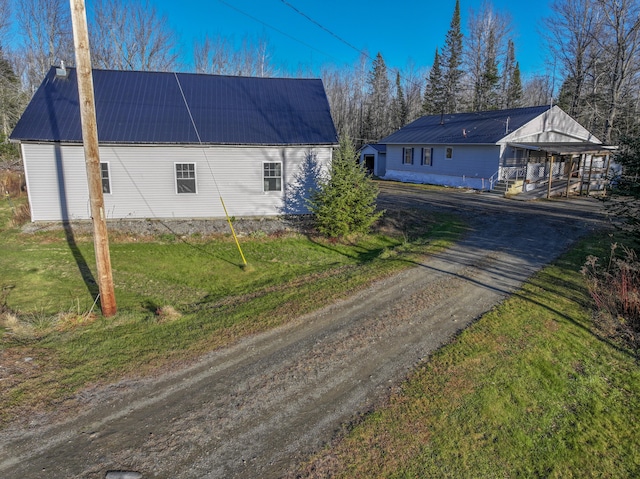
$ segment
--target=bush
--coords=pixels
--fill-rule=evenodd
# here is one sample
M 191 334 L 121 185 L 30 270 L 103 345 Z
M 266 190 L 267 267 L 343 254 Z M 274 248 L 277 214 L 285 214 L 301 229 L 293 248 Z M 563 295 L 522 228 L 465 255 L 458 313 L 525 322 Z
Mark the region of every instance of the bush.
M 606 336 L 620 340 L 632 348 L 637 356 L 640 351 L 640 263 L 634 250 L 622 246 L 624 257 L 615 257 L 615 253 L 618 246 L 615 242 L 611 248 L 611 254 L 606 267 L 601 266 L 597 257 L 589 256 L 586 263 L 582 269 L 582 273 L 586 276 L 589 292 L 595 303 L 597 310 L 595 321 L 596 325 Z
M 23 172 L 7 169 L 5 170 L 0 170 L 0 193 L 4 196 L 8 195 L 13 198 L 21 196 L 25 189 L 25 182 Z
M 614 223 L 623 230 L 632 234 L 636 239 L 640 241 L 640 137 L 622 137 L 618 151 L 614 157 L 615 161 L 623 166 L 622 174 L 612 179 L 613 189 L 603 199 L 610 217 L 614 219 Z
M 333 238 L 342 237 L 358 233 L 368 233 L 374 222 L 382 216 L 383 212 L 376 212 L 376 201 L 378 194 L 378 189 L 362 166 L 357 163 L 355 150 L 350 139 L 344 137 L 340 142 L 340 147 L 335 151 L 332 162 L 329 177 L 319 181 L 318 189 L 310 193 L 309 207 L 314 217 L 316 227 L 320 233 Z

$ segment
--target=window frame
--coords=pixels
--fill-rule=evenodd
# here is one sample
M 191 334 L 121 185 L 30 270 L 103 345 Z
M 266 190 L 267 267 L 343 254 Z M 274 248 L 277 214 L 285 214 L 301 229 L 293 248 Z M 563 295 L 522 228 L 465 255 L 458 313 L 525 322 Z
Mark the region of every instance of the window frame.
M 421 162 L 421 166 L 433 166 L 433 148 L 423 147 L 422 149 Z M 428 152 L 428 163 L 426 160 L 426 155 Z
M 446 146 L 448 147 L 445 147 L 445 154 L 444 156 L 446 160 L 452 160 L 454 157 L 454 148 L 450 146 Z
M 185 194 L 198 194 L 197 177 L 197 164 L 194 162 L 174 162 L 174 168 L 175 188 L 176 194 L 180 195 Z M 178 177 L 178 165 L 193 165 L 193 178 Z M 192 180 L 194 186 L 193 191 L 180 191 L 179 182 L 181 180 Z
M 414 152 L 415 148 L 411 147 L 404 147 L 403 150 L 402 164 L 405 165 L 413 165 L 414 163 Z M 410 158 L 408 162 L 407 160 L 408 152 L 409 154 L 410 152 Z
M 283 161 L 262 161 L 262 184 L 263 192 L 267 194 L 273 194 L 282 193 L 284 188 L 283 181 Z M 267 176 L 266 173 L 268 172 L 267 165 L 279 165 L 279 175 L 271 175 Z M 267 189 L 267 180 L 273 180 L 272 179 L 279 180 L 279 189 Z M 277 180 L 275 184 L 278 184 Z
M 106 194 L 111 195 L 112 193 L 111 175 L 110 170 L 110 163 L 107 161 L 100 161 L 100 166 L 101 186 L 103 195 Z M 103 166 L 106 166 L 106 179 L 104 175 L 105 170 L 103 170 Z M 105 179 L 108 189 L 108 191 L 105 191 Z

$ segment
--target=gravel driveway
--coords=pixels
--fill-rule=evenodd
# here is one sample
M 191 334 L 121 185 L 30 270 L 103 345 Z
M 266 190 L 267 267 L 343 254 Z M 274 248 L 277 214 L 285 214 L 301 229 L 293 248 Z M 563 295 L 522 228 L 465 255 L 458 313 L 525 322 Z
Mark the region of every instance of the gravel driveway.
M 472 228 L 463 240 L 448 250 L 426 259 L 423 263 L 352 297 L 273 331 L 247 338 L 235 346 L 206 355 L 195 366 L 154 379 L 124 383 L 86 395 L 88 411 L 62 424 L 37 424 L 28 430 L 8 430 L 0 440 L 0 478 L 105 478 L 108 471 L 136 471 L 142 476 L 109 473 L 109 477 L 176 478 L 263 478 L 294 477 L 297 464 L 327 443 L 348 423 L 377 405 L 412 368 L 459 331 L 510 294 L 534 272 L 558 256 L 580 236 L 605 224 L 599 201 L 591 199 L 521 202 L 490 195 L 456 190 L 431 192 L 404 185 L 381 185 L 380 205 L 385 208 L 399 206 L 460 214 Z

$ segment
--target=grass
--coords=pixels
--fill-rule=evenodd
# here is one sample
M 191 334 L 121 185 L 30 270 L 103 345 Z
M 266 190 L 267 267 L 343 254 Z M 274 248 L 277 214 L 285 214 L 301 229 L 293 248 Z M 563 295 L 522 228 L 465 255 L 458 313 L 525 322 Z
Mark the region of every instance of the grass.
M 607 255 L 608 237 L 592 237 L 535 276 L 515 295 L 487 314 L 423 364 L 390 398 L 385 406 L 367 416 L 333 447 L 318 457 L 307 467 L 305 477 L 366 478 L 421 478 L 426 477 L 479 478 L 494 477 L 605 478 L 640 477 L 640 423 L 636 420 L 640 409 L 640 371 L 637 360 L 631 352 L 600 337 L 592 326 L 592 304 L 579 270 L 588 254 Z
M 430 217 L 418 212 L 389 213 L 377 233 L 341 243 L 298 234 L 274 236 L 254 234 L 242 239 L 242 248 L 252 268 L 244 271 L 234 243 L 227 235 L 217 237 L 161 235 L 149 239 L 113 233 L 110 247 L 118 311 L 114 318 L 104 319 L 93 306 L 96 292 L 92 237 L 69 231 L 42 231 L 28 235 L 11 226 L 10 206 L 4 202 L 0 208 L 0 354 L 2 379 L 0 425 L 36 409 L 50 409 L 69 399 L 84 386 L 162 370 L 177 361 L 190 361 L 204 352 L 229 344 L 242 336 L 271 328 L 361 289 L 372 282 L 411 265 L 424 254 L 446 247 L 462 233 L 463 227 L 451 217 Z

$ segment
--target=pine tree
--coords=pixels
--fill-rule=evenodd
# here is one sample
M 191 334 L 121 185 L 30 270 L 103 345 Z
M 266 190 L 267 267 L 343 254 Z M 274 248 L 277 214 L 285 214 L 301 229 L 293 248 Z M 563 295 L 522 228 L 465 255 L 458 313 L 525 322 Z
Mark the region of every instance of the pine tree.
M 16 160 L 19 156 L 16 145 L 7 142 L 7 138 L 11 130 L 15 125 L 26 103 L 26 97 L 21 88 L 20 80 L 14 72 L 9 62 L 4 56 L 2 48 L 0 45 L 0 162 Z
M 317 229 L 320 233 L 333 238 L 343 237 L 353 234 L 363 234 L 368 232 L 375 221 L 382 216 L 383 212 L 376 211 L 376 201 L 378 194 L 378 189 L 362 166 L 357 163 L 355 150 L 352 141 L 346 137 L 340 139 L 340 145 L 334 154 L 331 166 L 329 177 L 321 181 L 317 190 L 310 193 L 309 208 L 313 215 Z
M 373 64 L 368 80 L 369 90 L 369 98 L 367 115 L 370 121 L 370 131 L 371 139 L 377 140 L 391 132 L 389 117 L 390 93 L 390 85 L 387 68 L 382 55 L 378 52 Z
M 523 94 L 522 85 L 520 75 L 519 65 L 515 57 L 515 47 L 513 41 L 509 39 L 502 76 L 501 87 L 502 104 L 503 108 L 515 108 L 521 106 L 521 102 Z
M 396 75 L 396 95 L 393 100 L 392 109 L 392 126 L 394 131 L 402 127 L 407 123 L 408 113 L 408 106 L 404 94 L 403 88 L 402 88 L 400 72 L 398 71 Z
M 445 98 L 444 97 L 444 87 L 442 74 L 440 57 L 437 49 L 436 48 L 433 64 L 428 77 L 423 100 L 422 110 L 424 115 L 432 115 L 444 113 Z
M 483 73 L 481 79 L 481 86 L 477 111 L 481 111 L 495 109 L 499 109 L 498 98 L 498 91 L 500 78 L 498 73 L 497 52 L 496 40 L 493 31 L 490 31 L 487 42 L 487 55 L 485 59 Z
M 518 61 L 516 62 L 511 79 L 508 86 L 507 97 L 507 108 L 514 108 L 522 106 L 522 100 L 524 95 L 522 86 L 520 70 Z
M 446 36 L 445 42 L 445 46 L 442 53 L 445 107 L 446 113 L 456 113 L 461 95 L 461 83 L 463 72 L 461 68 L 462 62 L 462 47 L 463 35 L 461 29 L 461 20 L 459 0 L 456 0 L 454 11 L 449 29 Z

